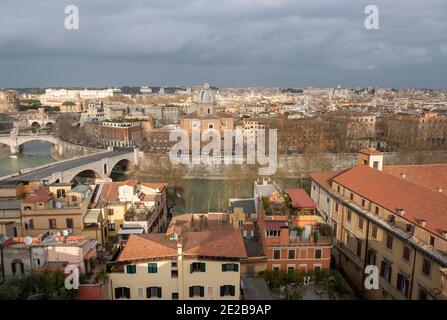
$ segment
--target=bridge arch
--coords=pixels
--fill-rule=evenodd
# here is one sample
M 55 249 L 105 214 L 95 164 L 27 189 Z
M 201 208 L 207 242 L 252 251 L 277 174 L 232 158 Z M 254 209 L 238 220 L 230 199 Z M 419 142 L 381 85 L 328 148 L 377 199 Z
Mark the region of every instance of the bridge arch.
M 31 124 L 31 128 L 35 129 L 39 129 L 41 128 L 41 124 L 37 121 L 33 121 Z
M 97 182 L 97 180 L 104 180 L 104 178 L 97 170 L 93 169 L 85 169 L 85 168 L 74 172 L 68 177 L 64 178 L 65 181 L 69 183 L 76 183 L 91 184 Z

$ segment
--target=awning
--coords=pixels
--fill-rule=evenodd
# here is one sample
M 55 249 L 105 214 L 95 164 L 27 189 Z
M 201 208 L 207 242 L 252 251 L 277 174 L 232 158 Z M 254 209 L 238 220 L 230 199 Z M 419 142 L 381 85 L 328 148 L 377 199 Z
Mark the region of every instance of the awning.
M 143 234 L 144 230 L 143 228 L 133 229 L 125 229 L 121 228 L 117 233 L 118 235 L 129 234 Z
M 94 224 L 99 222 L 100 221 L 99 217 L 100 213 L 100 210 L 88 210 L 85 216 L 84 217 L 84 223 L 87 224 Z
M 89 260 L 93 257 L 95 256 L 96 252 L 96 250 L 92 249 L 90 249 L 84 257 L 84 260 Z

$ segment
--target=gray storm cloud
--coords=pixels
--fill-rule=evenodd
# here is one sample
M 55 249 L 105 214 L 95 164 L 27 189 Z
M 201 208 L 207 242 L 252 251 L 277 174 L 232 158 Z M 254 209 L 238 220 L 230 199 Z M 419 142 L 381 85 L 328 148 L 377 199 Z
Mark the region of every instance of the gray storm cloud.
M 328 86 L 340 84 L 347 86 L 375 85 L 380 86 L 396 86 L 447 87 L 447 81 L 442 70 L 446 70 L 447 37 L 446 0 L 417 1 L 413 0 L 377 1 L 349 0 L 336 1 L 248 0 L 191 0 L 187 1 L 99 0 L 20 0 L 2 0 L 0 4 L 0 87 L 49 86 L 93 86 L 153 84 L 189 84 L 201 82 L 206 78 L 219 85 Z M 366 30 L 362 24 L 366 16 L 363 11 L 368 4 L 375 4 L 380 10 L 380 30 Z M 64 7 L 71 4 L 78 6 L 80 13 L 80 30 L 66 30 L 64 26 Z

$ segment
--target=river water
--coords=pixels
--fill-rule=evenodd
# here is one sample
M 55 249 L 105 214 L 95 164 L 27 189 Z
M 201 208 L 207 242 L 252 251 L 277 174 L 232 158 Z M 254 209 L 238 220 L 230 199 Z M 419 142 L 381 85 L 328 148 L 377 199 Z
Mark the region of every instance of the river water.
M 0 176 L 4 176 L 18 171 L 24 169 L 38 166 L 50 163 L 56 161 L 50 156 L 50 152 L 52 145 L 46 142 L 34 141 L 22 145 L 22 152 L 15 158 L 10 157 L 9 152 L 9 147 L 1 145 L 0 152 Z
M 180 182 L 177 182 L 178 186 L 177 190 L 180 196 L 176 206 L 174 210 L 175 214 L 194 212 L 217 212 L 226 209 L 230 198 L 241 198 L 253 196 L 253 185 L 254 181 L 245 179 L 235 180 L 197 179 L 186 179 Z M 8 175 L 22 169 L 34 167 L 50 163 L 55 161 L 50 155 L 51 143 L 35 141 L 23 145 L 21 154 L 17 155 L 17 159 L 9 156 L 9 148 L 2 146 L 0 149 L 0 176 Z M 111 178 L 115 181 L 120 181 L 133 178 L 143 182 L 167 182 L 170 186 L 174 185 L 172 181 L 160 181 L 160 178 L 155 178 L 148 175 L 139 173 L 130 175 L 120 174 L 114 174 Z M 310 188 L 308 179 L 284 179 L 283 183 L 285 187 L 302 187 L 309 190 Z

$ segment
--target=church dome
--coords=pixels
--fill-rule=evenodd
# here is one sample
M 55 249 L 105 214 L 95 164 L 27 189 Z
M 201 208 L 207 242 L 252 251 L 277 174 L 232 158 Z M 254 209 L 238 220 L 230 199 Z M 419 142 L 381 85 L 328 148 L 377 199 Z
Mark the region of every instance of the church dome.
M 205 83 L 202 90 L 201 89 L 199 93 L 197 99 L 198 104 L 215 104 L 216 102 L 216 98 L 215 93 L 211 90 L 208 82 L 205 82 Z

